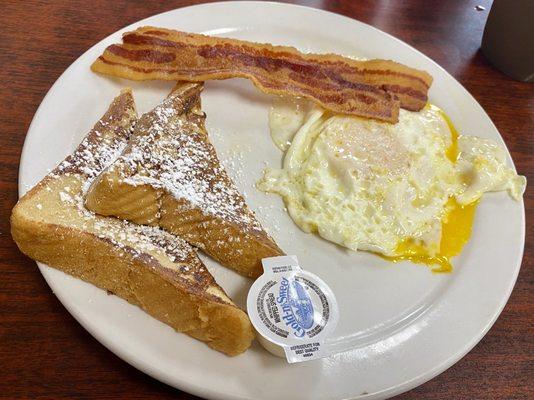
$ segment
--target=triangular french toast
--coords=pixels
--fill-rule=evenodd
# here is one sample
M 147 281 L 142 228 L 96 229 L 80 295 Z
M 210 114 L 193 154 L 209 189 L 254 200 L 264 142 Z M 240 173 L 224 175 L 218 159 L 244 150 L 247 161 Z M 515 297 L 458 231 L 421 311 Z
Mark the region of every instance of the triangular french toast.
M 246 313 L 237 307 L 216 283 L 191 246 L 184 241 L 156 227 L 141 226 L 117 219 L 95 215 L 84 207 L 84 192 L 90 184 L 123 150 L 137 118 L 131 90 L 124 90 L 113 102 L 106 113 L 72 155 L 68 156 L 62 163 L 19 200 L 12 213 L 11 220 L 12 235 L 22 252 L 35 259 L 111 292 L 140 307 L 149 314 L 179 331 L 205 342 L 211 347 L 229 355 L 237 355 L 249 347 L 254 336 L 252 327 Z
M 235 270 L 245 276 L 256 277 L 262 273 L 261 258 L 282 255 L 280 249 L 263 229 L 220 163 L 204 125 L 205 115 L 200 108 L 200 93 L 203 85 L 192 83 L 178 85 L 164 101 L 150 112 L 142 116 L 136 126 L 127 147 L 115 163 L 96 179 L 89 190 L 86 199 L 86 208 L 103 215 L 111 215 L 140 224 L 158 226 L 183 238 L 191 244 L 203 250 L 222 264 Z

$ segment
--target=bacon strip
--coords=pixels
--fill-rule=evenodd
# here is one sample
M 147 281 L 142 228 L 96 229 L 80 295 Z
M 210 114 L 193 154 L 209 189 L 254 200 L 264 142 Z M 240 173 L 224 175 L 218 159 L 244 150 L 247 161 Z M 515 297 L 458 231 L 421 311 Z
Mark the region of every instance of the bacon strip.
M 397 123 L 399 107 L 414 111 L 422 109 L 427 101 L 427 93 L 433 79 L 428 73 L 388 60 L 377 60 L 359 61 L 332 54 L 304 54 L 291 47 L 276 46 L 208 36 L 152 27 L 143 27 L 123 35 L 123 43 L 109 46 L 91 66 L 93 71 L 134 80 L 169 80 L 204 81 L 212 79 L 249 78 L 262 92 L 305 97 L 334 112 L 372 118 Z

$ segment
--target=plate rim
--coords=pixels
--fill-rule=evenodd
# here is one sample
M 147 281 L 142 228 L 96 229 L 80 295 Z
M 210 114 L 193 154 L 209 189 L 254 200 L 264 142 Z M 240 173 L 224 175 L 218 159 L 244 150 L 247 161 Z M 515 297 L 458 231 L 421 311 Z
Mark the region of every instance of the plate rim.
M 271 1 L 217 1 L 175 8 L 143 18 L 125 26 L 104 37 L 91 46 L 80 55 L 61 73 L 48 90 L 36 110 L 26 133 L 19 163 L 18 182 L 18 190 L 19 198 L 28 190 L 21 184 L 23 168 L 20 167 L 25 164 L 30 140 L 30 134 L 34 129 L 35 118 L 48 98 L 65 75 L 88 53 L 112 36 L 155 17 L 185 9 L 209 7 L 215 5 L 234 7 L 246 4 L 263 7 L 296 8 L 302 9 L 318 14 L 327 13 L 346 20 L 357 23 L 388 37 L 398 43 L 411 49 L 440 69 L 457 83 L 465 96 L 469 97 L 484 115 L 498 134 L 502 145 L 506 148 L 512 167 L 516 170 L 511 154 L 502 136 L 493 121 L 473 95 L 451 74 L 434 60 L 414 47 L 398 38 L 371 25 L 350 17 L 314 7 Z M 211 399 L 249 399 L 249 397 L 226 393 L 204 386 L 194 384 L 185 379 L 179 379 L 163 374 L 147 363 L 141 363 L 97 329 L 92 327 L 91 323 L 84 317 L 83 313 L 76 311 L 74 305 L 64 295 L 54 291 L 50 270 L 56 270 L 40 262 L 36 262 L 42 275 L 55 296 L 80 325 L 105 347 L 124 361 L 155 379 L 170 386 L 194 395 Z M 380 398 L 387 398 L 403 393 L 421 385 L 437 376 L 455 364 L 475 347 L 484 337 L 494 324 L 504 309 L 513 291 L 522 264 L 524 252 L 526 224 L 524 201 L 522 197 L 520 201 L 521 211 L 521 237 L 519 261 L 514 267 L 513 276 L 508 287 L 484 328 L 453 355 L 448 356 L 445 361 L 426 372 L 418 375 L 397 385 L 386 388 L 368 395 L 348 397 L 349 399 Z

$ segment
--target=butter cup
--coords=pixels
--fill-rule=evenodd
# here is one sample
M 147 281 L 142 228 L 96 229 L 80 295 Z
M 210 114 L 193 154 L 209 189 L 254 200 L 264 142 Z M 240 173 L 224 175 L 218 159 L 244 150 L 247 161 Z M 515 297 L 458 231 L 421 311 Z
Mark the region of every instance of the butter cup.
M 289 363 L 306 361 L 324 357 L 330 354 L 324 342 L 336 328 L 339 317 L 339 310 L 334 294 L 325 282 L 316 275 L 301 269 L 296 256 L 269 257 L 262 260 L 264 274 L 257 279 L 250 289 L 247 300 L 247 308 L 250 319 L 257 333 L 258 340 L 263 347 L 272 354 L 279 357 L 285 357 Z

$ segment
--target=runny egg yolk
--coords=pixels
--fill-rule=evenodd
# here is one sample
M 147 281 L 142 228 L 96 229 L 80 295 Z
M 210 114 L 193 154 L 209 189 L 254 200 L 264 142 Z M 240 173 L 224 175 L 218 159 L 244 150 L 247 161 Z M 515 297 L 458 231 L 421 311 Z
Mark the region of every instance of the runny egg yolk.
M 452 272 L 451 258 L 459 254 L 471 236 L 473 222 L 475 211 L 478 201 L 465 205 L 460 205 L 455 199 L 450 197 L 446 205 L 447 212 L 442 220 L 442 230 L 439 253 L 432 255 L 425 246 L 411 239 L 400 242 L 397 247 L 396 252 L 399 255 L 390 257 L 386 256 L 381 257 L 394 262 L 408 260 L 417 263 L 433 266 L 432 271 L 438 273 Z M 446 153 L 447 158 L 455 164 L 459 156 L 458 143 L 458 133 L 448 116 L 439 108 L 428 103 L 426 106 L 437 110 L 446 122 L 451 132 L 451 144 Z
M 431 266 L 433 266 L 432 271 L 437 273 L 452 272 L 451 258 L 459 254 L 471 236 L 472 225 L 476 207 L 478 202 L 474 202 L 467 205 L 460 205 L 454 198 L 450 198 L 446 205 L 448 212 L 442 220 L 442 234 L 440 244 L 440 250 L 437 254 L 431 255 L 425 246 L 412 240 L 406 240 L 401 242 L 397 247 L 396 251 L 399 255 L 391 257 L 381 256 L 388 260 L 395 262 L 406 260 Z

